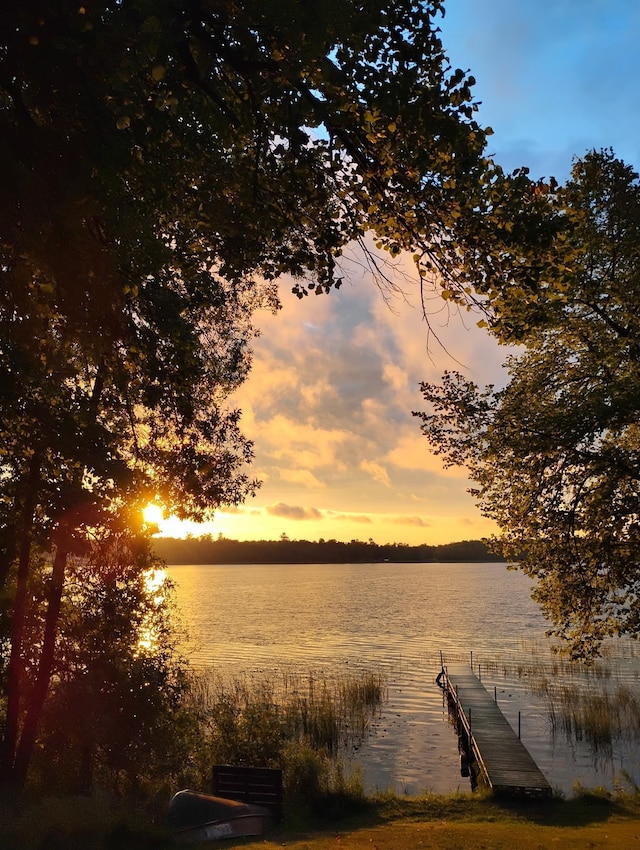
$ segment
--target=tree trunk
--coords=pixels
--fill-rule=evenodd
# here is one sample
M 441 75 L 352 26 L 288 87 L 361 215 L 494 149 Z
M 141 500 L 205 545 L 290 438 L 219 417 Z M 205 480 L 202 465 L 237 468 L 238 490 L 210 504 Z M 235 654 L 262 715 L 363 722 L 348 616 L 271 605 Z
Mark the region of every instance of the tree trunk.
M 8 578 L 11 566 L 17 555 L 17 529 L 15 523 L 10 525 L 5 526 L 3 533 L 4 538 L 0 550 L 0 589 L 4 589 Z M 14 513 L 19 513 L 14 503 Z
M 7 706 L 4 733 L 0 755 L 0 784 L 7 786 L 13 785 L 13 767 L 18 737 L 24 675 L 22 650 L 27 607 L 31 551 L 35 509 L 40 479 L 40 459 L 37 452 L 31 458 L 24 502 L 20 540 L 17 582 L 11 625 L 11 649 L 8 668 L 7 687 Z
M 24 784 L 31 759 L 44 706 L 49 689 L 55 657 L 55 648 L 68 554 L 68 530 L 64 526 L 58 536 L 59 540 L 53 564 L 52 574 L 49 585 L 43 644 L 35 682 L 29 698 L 22 730 L 16 752 L 13 769 L 13 785 L 20 791 Z
M 35 452 L 31 460 L 27 482 L 20 542 L 17 588 L 14 604 L 11 633 L 11 650 L 8 673 L 8 693 L 5 732 L 0 753 L 0 784 L 19 794 L 24 786 L 53 672 L 56 643 L 71 533 L 68 521 L 62 521 L 58 529 L 51 578 L 48 589 L 43 642 L 35 680 L 27 694 L 27 684 L 24 679 L 23 643 L 27 606 L 30 571 L 31 544 L 41 473 L 39 452 Z M 95 423 L 104 386 L 105 369 L 101 364 L 96 375 L 88 409 L 90 424 Z M 81 471 L 74 482 L 80 492 L 82 477 Z

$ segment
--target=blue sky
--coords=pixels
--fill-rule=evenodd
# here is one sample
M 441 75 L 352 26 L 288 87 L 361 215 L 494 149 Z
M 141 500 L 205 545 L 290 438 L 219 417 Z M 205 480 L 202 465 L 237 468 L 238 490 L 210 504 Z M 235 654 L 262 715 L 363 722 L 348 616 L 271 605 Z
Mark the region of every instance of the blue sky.
M 636 0 L 450 0 L 441 26 L 443 43 L 453 66 L 471 70 L 477 81 L 475 95 L 481 101 L 480 122 L 495 129 L 491 150 L 506 169 L 528 165 L 534 176 L 567 177 L 572 157 L 592 148 L 613 147 L 618 156 L 637 167 L 640 163 L 640 75 L 639 71 L 640 5 Z
M 482 537 L 493 528 L 474 508 L 464 470 L 445 470 L 429 450 L 411 410 L 421 409 L 420 380 L 437 381 L 445 369 L 457 368 L 478 383 L 499 382 L 504 352 L 470 318 L 434 316 L 432 321 L 448 351 L 429 343 L 415 293 L 389 310 L 369 281 L 362 280 L 354 263 L 350 282 L 332 296 L 298 300 L 282 285 L 283 310 L 276 316 L 258 317 L 263 334 L 256 344 L 253 372 L 236 399 L 242 409 L 245 430 L 255 441 L 256 461 L 252 472 L 264 482 L 256 499 L 234 511 L 219 511 L 210 527 L 190 529 L 242 539 L 276 538 L 285 533 L 291 538 L 373 539 L 377 542 L 438 543 Z M 482 101 L 478 119 L 495 130 L 488 150 L 506 170 L 527 165 L 534 177 L 553 176 L 562 181 L 569 176 L 572 158 L 592 148 L 610 147 L 628 163 L 640 168 L 640 0 L 450 0 L 442 28 L 442 39 L 453 66 L 469 69 L 477 81 L 476 98 Z

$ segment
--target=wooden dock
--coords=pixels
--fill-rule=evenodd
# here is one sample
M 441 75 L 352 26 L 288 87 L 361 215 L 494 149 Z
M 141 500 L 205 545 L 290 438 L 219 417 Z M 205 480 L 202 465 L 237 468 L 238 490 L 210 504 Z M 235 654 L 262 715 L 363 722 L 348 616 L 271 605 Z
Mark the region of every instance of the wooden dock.
M 551 796 L 552 788 L 500 710 L 497 704 L 470 668 L 463 665 L 446 665 L 440 682 L 449 696 L 450 703 L 457 716 L 461 738 L 466 746 L 469 757 L 476 761 L 481 777 L 496 793 L 515 796 L 540 797 Z

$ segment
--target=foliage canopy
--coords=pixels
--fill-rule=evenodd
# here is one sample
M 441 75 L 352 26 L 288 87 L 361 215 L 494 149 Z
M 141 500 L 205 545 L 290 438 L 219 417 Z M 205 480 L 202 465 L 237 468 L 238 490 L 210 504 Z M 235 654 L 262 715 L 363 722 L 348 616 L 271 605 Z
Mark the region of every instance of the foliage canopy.
M 616 634 L 640 635 L 640 322 L 640 182 L 637 173 L 608 151 L 592 152 L 574 163 L 572 178 L 549 200 L 566 221 L 564 233 L 565 272 L 558 288 L 537 300 L 534 321 L 520 303 L 517 318 L 528 324 L 523 351 L 507 360 L 509 379 L 505 389 L 480 388 L 457 373 L 445 375 L 442 385 L 422 384 L 423 395 L 432 407 L 429 413 L 418 413 L 424 433 L 447 464 L 466 464 L 477 486 L 473 491 L 484 514 L 496 520 L 502 532 L 493 545 L 536 580 L 534 595 L 553 624 L 551 632 L 565 640 L 574 656 L 587 659 L 597 653 L 603 638 Z
M 5 728 L 0 756 L 0 781 L 23 784 L 58 659 L 60 630 L 72 559 L 86 557 L 90 535 L 127 515 L 135 530 L 135 509 L 157 494 L 174 514 L 198 519 L 221 503 L 239 503 L 258 486 L 245 471 L 253 451 L 227 398 L 248 371 L 255 308 L 277 305 L 276 280 L 291 275 L 298 294 L 325 292 L 341 283 L 340 255 L 355 239 L 368 254 L 380 285 L 394 285 L 368 247 L 369 234 L 390 259 L 409 249 L 424 290 L 443 285 L 446 297 L 465 302 L 498 294 L 515 281 L 534 300 L 558 223 L 545 217 L 544 192 L 521 171 L 508 177 L 483 154 L 488 134 L 476 121 L 471 76 L 449 66 L 436 27 L 442 0 L 272 2 L 215 0 L 6 1 L 0 23 L 0 377 L 0 583 L 5 589 L 2 629 Z M 37 661 L 29 655 L 30 587 L 40 574 L 44 583 Z

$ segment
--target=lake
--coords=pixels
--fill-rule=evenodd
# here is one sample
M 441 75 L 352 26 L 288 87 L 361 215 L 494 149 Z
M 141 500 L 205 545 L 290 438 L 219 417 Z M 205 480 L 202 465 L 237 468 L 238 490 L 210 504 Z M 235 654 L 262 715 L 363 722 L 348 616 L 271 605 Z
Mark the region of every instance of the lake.
M 635 729 L 593 740 L 579 728 L 567 729 L 549 709 L 548 690 L 556 688 L 600 702 L 615 694 L 624 696 L 626 708 L 636 717 L 635 700 L 640 700 L 640 660 L 637 642 L 620 640 L 608 644 L 606 657 L 590 671 L 556 658 L 544 633 L 547 625 L 530 595 L 530 579 L 499 564 L 373 564 L 170 566 L 166 570 L 175 583 L 179 609 L 190 637 L 187 649 L 193 665 L 236 674 L 271 675 L 285 668 L 298 672 L 383 671 L 388 679 L 389 697 L 373 725 L 372 734 L 356 756 L 367 790 L 392 788 L 412 795 L 424 790 L 442 793 L 470 787 L 459 771 L 457 742 L 440 689 L 435 684 L 442 652 L 446 662 L 470 661 L 516 731 L 519 715 L 522 740 L 553 787 L 570 794 L 575 783 L 612 788 L 621 778 L 640 783 L 640 732 Z

